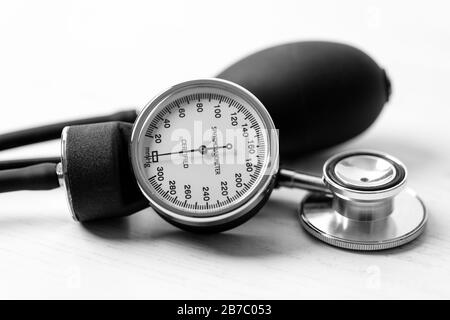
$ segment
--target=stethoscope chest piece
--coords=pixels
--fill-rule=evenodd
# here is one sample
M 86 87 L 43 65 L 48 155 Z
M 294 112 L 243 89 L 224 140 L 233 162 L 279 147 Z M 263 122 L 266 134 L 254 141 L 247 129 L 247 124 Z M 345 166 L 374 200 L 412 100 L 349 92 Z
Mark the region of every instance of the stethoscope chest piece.
M 397 159 L 382 153 L 370 151 L 359 151 L 339 154 L 333 157 L 326 162 L 323 169 L 323 181 L 332 194 L 312 193 L 301 202 L 299 214 L 302 226 L 313 236 L 331 245 L 348 249 L 369 251 L 386 249 L 399 246 L 411 241 L 420 235 L 424 228 L 427 218 L 426 210 L 423 203 L 411 189 L 405 189 L 407 174 L 405 166 Z

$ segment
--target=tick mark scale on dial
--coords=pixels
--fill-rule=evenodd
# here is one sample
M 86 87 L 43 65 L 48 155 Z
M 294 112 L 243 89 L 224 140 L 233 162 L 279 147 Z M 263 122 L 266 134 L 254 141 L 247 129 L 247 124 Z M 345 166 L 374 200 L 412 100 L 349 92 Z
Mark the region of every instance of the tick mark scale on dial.
M 191 199 L 186 199 L 184 192 L 171 195 L 172 191 L 166 189 L 164 181 L 161 185 L 157 174 L 153 171 L 157 167 L 150 167 L 148 175 L 156 174 L 149 178 L 149 184 L 161 200 L 185 211 L 192 211 L 192 215 L 197 215 L 213 213 L 223 207 L 227 207 L 247 195 L 261 176 L 261 171 L 264 166 L 267 149 L 264 145 L 265 141 L 265 133 L 259 128 L 265 126 L 259 120 L 259 116 L 253 112 L 253 106 L 242 104 L 225 94 L 210 92 L 192 92 L 179 96 L 164 106 L 152 116 L 153 120 L 149 119 L 148 125 L 153 124 L 148 130 L 153 139 L 148 141 L 151 150 L 158 146 L 154 140 L 160 132 L 153 129 L 163 130 L 164 137 L 180 125 L 187 125 L 198 117 L 195 112 L 196 118 L 189 117 L 191 112 L 196 110 L 197 103 L 203 103 L 205 112 L 209 107 L 213 110 L 221 102 L 222 117 L 225 122 L 219 119 L 212 123 L 221 129 L 228 128 L 229 122 L 226 115 L 239 111 L 242 115 L 238 114 L 238 121 L 243 123 L 247 122 L 247 128 L 251 127 L 254 132 L 254 145 L 257 151 L 251 158 L 253 168 L 252 177 L 249 176 L 250 172 L 245 174 L 248 180 L 244 179 L 240 188 L 228 190 L 229 195 L 224 196 L 219 193 L 212 193 L 212 199 L 208 202 L 202 201 L 201 197 L 194 192 Z M 183 151 L 179 149 L 175 152 L 160 153 L 158 156 L 169 155 L 165 159 L 170 158 L 171 153 L 185 158 L 187 154 L 194 153 L 200 149 L 186 150 L 186 144 Z M 166 137 L 159 148 L 171 150 L 172 145 Z M 204 145 L 203 151 L 225 149 L 226 145 L 206 148 Z M 162 127 L 161 121 L 170 120 L 170 128 Z M 178 117 L 179 108 L 184 108 L 182 117 Z M 206 112 L 202 116 L 209 122 L 206 117 L 210 117 L 210 113 Z M 164 171 L 171 172 L 171 163 Z M 225 109 L 226 104 L 234 109 Z M 201 172 L 197 179 L 203 179 Z M 227 174 L 225 168 L 222 174 Z M 187 183 L 191 181 L 186 179 Z M 222 165 L 227 168 L 226 164 Z
M 152 131 L 150 127 L 148 127 L 146 131 L 146 132 L 145 136 L 153 138 L 152 133 Z

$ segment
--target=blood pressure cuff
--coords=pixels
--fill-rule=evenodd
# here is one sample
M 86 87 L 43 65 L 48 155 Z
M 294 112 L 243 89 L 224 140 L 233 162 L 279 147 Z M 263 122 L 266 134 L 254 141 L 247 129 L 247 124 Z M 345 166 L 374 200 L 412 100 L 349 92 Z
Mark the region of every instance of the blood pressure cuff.
M 95 124 L 70 126 L 65 128 L 62 135 L 62 170 L 69 203 L 73 217 L 80 222 L 115 217 L 126 216 L 148 207 L 148 201 L 140 191 L 133 173 L 130 157 L 130 149 L 132 124 L 121 122 L 108 122 Z

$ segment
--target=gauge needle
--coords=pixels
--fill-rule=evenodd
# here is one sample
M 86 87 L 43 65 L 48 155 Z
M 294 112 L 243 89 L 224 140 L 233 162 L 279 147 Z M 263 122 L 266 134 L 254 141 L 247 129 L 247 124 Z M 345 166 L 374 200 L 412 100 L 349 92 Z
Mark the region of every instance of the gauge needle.
M 199 148 L 187 150 L 183 150 L 175 152 L 166 153 L 158 154 L 158 157 L 175 154 L 191 153 L 197 151 L 201 153 L 202 155 L 206 153 L 209 150 L 213 150 L 215 147 L 207 147 L 204 145 L 203 145 L 199 147 Z M 216 147 L 218 149 L 231 149 L 233 144 L 229 143 L 228 144 L 221 146 Z

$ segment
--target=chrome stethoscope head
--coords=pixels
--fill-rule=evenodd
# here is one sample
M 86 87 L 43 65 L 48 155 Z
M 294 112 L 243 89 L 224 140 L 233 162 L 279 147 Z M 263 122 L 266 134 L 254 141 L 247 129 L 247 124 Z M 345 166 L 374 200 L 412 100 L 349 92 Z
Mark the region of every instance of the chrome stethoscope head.
M 378 250 L 396 247 L 411 241 L 421 234 L 424 228 L 427 218 L 425 206 L 418 196 L 410 189 L 405 189 L 407 174 L 406 167 L 398 160 L 386 154 L 373 151 L 351 151 L 338 154 L 331 158 L 324 164 L 322 181 L 327 192 L 313 192 L 302 201 L 299 211 L 299 217 L 302 225 L 310 234 L 327 243 L 342 248 L 357 250 Z

